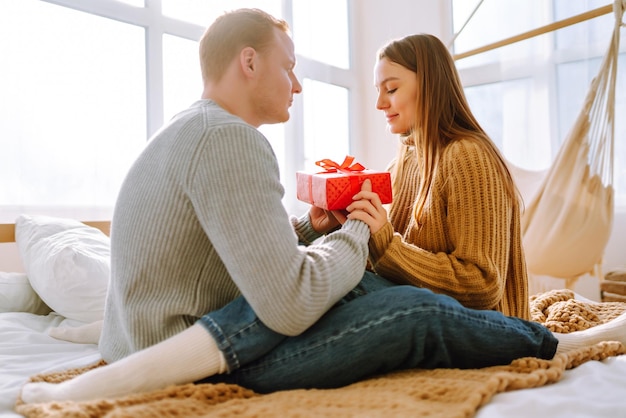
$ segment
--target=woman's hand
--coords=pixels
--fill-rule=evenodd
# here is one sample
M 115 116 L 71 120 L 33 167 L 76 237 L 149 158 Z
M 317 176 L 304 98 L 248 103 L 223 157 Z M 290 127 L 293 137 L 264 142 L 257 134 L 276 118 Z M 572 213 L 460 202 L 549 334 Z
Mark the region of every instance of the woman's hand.
M 353 197 L 354 202 L 347 207 L 348 214 L 346 219 L 352 219 L 361 220 L 369 226 L 371 234 L 375 234 L 377 232 L 388 222 L 387 213 L 377 193 L 372 192 L 371 186 L 371 182 L 368 178 L 363 184 L 360 192 Z

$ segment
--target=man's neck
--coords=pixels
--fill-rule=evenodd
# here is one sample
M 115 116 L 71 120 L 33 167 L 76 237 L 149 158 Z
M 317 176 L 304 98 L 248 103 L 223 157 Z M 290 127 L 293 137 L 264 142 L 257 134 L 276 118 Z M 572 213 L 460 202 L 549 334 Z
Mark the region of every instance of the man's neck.
M 229 113 L 239 117 L 249 124 L 258 128 L 259 124 L 257 123 L 253 113 L 249 108 L 245 99 L 245 92 L 239 91 L 235 89 L 229 89 L 226 93 L 221 86 L 229 83 L 220 83 L 220 86 L 206 86 L 201 97 L 203 99 L 212 100 Z

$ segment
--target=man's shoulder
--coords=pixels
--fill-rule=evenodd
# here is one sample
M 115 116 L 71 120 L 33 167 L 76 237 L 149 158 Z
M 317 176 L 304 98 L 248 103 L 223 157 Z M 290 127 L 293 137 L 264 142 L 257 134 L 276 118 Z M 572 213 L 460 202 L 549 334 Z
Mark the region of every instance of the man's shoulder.
M 221 107 L 216 103 L 210 100 L 198 100 L 187 109 L 179 113 L 172 119 L 172 123 L 174 123 L 178 120 L 185 122 L 199 122 L 208 125 L 209 127 L 230 126 L 244 126 L 255 130 L 255 128 L 248 124 L 239 117 L 228 112 Z
M 229 113 L 214 102 L 209 100 L 199 100 L 183 111 L 174 116 L 153 138 L 162 145 L 179 147 L 182 141 L 186 147 L 196 147 L 217 140 L 226 139 L 230 140 L 238 138 L 251 138 L 256 141 L 263 136 L 256 128 L 250 125 L 237 116 Z
M 224 138 L 240 138 L 244 139 L 248 138 L 257 141 L 264 136 L 257 128 L 249 124 L 239 117 L 228 112 L 211 100 L 205 100 L 197 102 L 199 111 L 192 117 L 203 125 L 202 129 L 207 136 L 215 139 Z

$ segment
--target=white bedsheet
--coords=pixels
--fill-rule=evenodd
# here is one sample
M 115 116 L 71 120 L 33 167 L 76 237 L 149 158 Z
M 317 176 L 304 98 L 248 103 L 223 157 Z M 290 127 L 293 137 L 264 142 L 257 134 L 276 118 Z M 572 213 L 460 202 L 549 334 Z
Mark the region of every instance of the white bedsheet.
M 21 416 L 14 412 L 13 408 L 20 389 L 30 376 L 41 373 L 56 371 L 85 366 L 96 362 L 101 358 L 95 344 L 78 344 L 56 340 L 46 334 L 48 329 L 69 321 L 63 317 L 53 313 L 46 316 L 41 316 L 28 313 L 0 313 L 0 417 L 4 418 Z
M 531 417 L 568 418 L 626 418 L 626 355 L 617 357 L 612 357 L 602 361 L 591 361 L 583 364 L 574 369 L 566 371 L 563 377 L 558 383 L 537 388 L 520 390 L 498 394 L 486 405 L 478 411 L 476 418 L 527 418 Z
M 586 363 L 573 370 L 566 371 L 562 380 L 556 384 L 534 389 L 520 390 L 496 395 L 492 401 L 478 411 L 476 418 L 503 418 L 554 417 L 581 418 L 598 417 L 615 418 L 626 417 L 626 355 L 607 359 L 601 362 L 594 361 Z M 89 344 L 77 344 L 60 341 L 48 336 L 46 332 L 50 327 L 58 326 L 68 320 L 54 313 L 44 316 L 40 316 L 26 313 L 0 313 L 0 417 L 5 418 L 21 416 L 13 412 L 13 405 L 21 387 L 30 376 L 40 373 L 85 366 L 97 362 L 100 356 L 95 345 Z

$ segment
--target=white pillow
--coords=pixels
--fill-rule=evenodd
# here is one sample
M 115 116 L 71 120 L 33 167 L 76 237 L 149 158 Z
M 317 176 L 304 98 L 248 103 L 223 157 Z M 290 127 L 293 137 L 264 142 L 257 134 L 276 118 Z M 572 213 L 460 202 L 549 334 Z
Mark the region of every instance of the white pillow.
M 43 216 L 20 215 L 16 220 L 15 233 L 18 249 L 31 285 L 41 298 L 52 310 L 68 318 L 87 323 L 102 319 L 110 271 L 110 239 L 98 229 L 88 226 L 76 220 Z
M 51 309 L 44 303 L 32 287 L 26 274 L 22 273 L 18 273 L 0 272 L 0 312 L 28 312 L 40 315 L 44 315 L 50 313 Z

